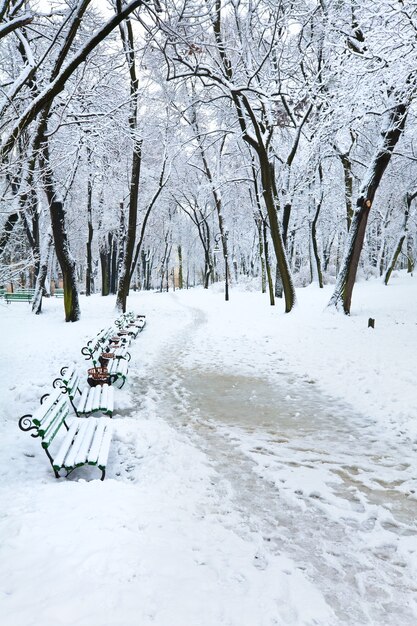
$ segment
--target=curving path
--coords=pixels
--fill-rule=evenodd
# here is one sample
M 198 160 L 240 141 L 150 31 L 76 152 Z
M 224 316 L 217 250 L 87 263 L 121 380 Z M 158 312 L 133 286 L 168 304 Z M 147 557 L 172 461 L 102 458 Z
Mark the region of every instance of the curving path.
M 141 393 L 158 391 L 160 415 L 185 434 L 208 455 L 214 471 L 216 487 L 223 498 L 224 506 L 215 511 L 224 524 L 241 534 L 257 532 L 260 538 L 259 567 L 267 566 L 268 554 L 287 554 L 322 592 L 335 614 L 335 625 L 415 626 L 417 622 L 417 566 L 411 567 L 417 560 L 417 517 L 415 453 L 405 441 L 385 441 L 375 425 L 352 411 L 348 406 L 330 399 L 316 389 L 312 380 L 297 381 L 282 365 L 274 379 L 268 379 L 263 371 L 252 376 L 235 375 L 223 364 L 221 350 L 217 349 L 216 360 L 203 368 L 192 359 L 206 333 L 207 318 L 202 310 L 187 308 L 191 318 L 161 355 L 141 388 Z

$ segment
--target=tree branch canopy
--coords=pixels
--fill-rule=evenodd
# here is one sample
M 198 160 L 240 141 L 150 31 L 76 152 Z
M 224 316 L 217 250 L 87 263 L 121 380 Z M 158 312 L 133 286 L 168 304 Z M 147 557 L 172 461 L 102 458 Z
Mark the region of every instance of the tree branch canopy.
M 58 74 L 54 80 L 32 101 L 17 121 L 8 136 L 6 136 L 0 148 L 0 153 L 1 161 L 4 162 L 7 156 L 13 148 L 20 135 L 30 124 L 44 107 L 52 102 L 55 97 L 63 90 L 67 81 L 81 64 L 85 61 L 90 53 L 129 15 L 136 9 L 145 3 L 141 0 L 133 0 L 121 11 L 108 20 L 106 24 L 93 35 L 90 39 Z

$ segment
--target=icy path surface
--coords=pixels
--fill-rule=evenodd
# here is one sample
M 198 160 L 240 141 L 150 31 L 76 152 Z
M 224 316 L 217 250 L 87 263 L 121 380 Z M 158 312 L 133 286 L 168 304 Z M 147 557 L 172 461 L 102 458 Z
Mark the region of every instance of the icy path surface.
M 315 388 L 314 380 L 299 380 L 289 373 L 282 358 L 274 351 L 265 354 L 265 364 L 275 372 L 270 378 L 267 370 L 235 374 L 225 356 L 234 350 L 224 337 L 217 337 L 208 331 L 205 313 L 199 308 L 185 307 L 184 313 L 191 314 L 191 322 L 179 325 L 179 331 L 144 378 L 137 382 L 139 394 L 157 394 L 159 415 L 184 434 L 208 455 L 214 472 L 217 491 L 223 496 L 224 508 L 218 511 L 219 520 L 227 526 L 230 506 L 241 521 L 237 529 L 234 515 L 231 529 L 243 535 L 256 531 L 263 539 L 257 558 L 259 568 L 266 567 L 269 555 L 288 555 L 320 591 L 335 614 L 336 624 L 394 626 L 414 626 L 417 622 L 417 597 L 416 572 L 409 555 L 415 555 L 417 520 L 415 453 L 405 440 L 385 440 L 374 423 L 342 403 L 333 401 Z M 205 363 L 200 362 L 199 353 L 204 353 Z

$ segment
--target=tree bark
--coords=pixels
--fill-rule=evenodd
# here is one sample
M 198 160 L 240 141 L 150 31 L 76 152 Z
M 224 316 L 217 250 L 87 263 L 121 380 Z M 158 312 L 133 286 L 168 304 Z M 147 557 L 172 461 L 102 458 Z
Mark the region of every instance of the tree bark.
M 2 254 L 9 240 L 15 226 L 19 218 L 19 214 L 17 212 L 9 215 L 7 219 L 3 228 L 3 231 L 0 237 L 0 255 Z
M 323 173 L 321 165 L 319 165 L 319 174 L 320 192 L 320 196 L 316 206 L 316 210 L 311 226 L 311 233 L 313 253 L 316 272 L 318 283 L 320 288 L 323 288 L 323 279 L 320 256 L 319 256 L 317 240 L 317 224 L 321 209 L 322 205 L 323 197 Z
M 42 153 L 40 157 L 43 173 L 44 187 L 50 210 L 52 229 L 56 254 L 63 276 L 65 321 L 68 322 L 74 322 L 80 320 L 80 314 L 75 261 L 71 253 L 66 228 L 66 215 L 63 202 L 57 199 L 49 158 L 48 140 L 44 136 L 42 144 Z
M 133 144 L 133 150 L 130 185 L 129 208 L 128 225 L 124 258 L 119 280 L 116 302 L 116 309 L 125 313 L 130 284 L 136 236 L 139 188 L 142 154 L 142 140 L 137 135 L 138 98 L 139 80 L 136 72 L 134 36 L 131 22 L 128 18 L 120 27 L 120 31 L 129 72 L 130 82 L 131 110 L 129 116 L 129 123 Z M 121 0 L 115 0 L 118 13 L 122 13 L 122 5 Z
M 262 220 L 262 225 L 264 248 L 265 262 L 267 278 L 269 294 L 270 301 L 270 305 L 273 306 L 275 305 L 274 286 L 273 282 L 270 261 L 269 258 L 269 247 L 267 231 L 267 225 L 266 220 L 264 217 Z
M 87 162 L 89 170 L 88 172 L 87 191 L 87 225 L 88 231 L 86 247 L 86 296 L 90 296 L 94 290 L 93 279 L 93 272 L 92 247 L 93 235 L 94 233 L 92 219 L 92 204 L 93 188 L 91 166 L 91 149 L 87 146 Z
M 42 309 L 42 298 L 44 293 L 46 280 L 48 271 L 49 259 L 53 241 L 52 235 L 49 231 L 47 238 L 46 244 L 40 262 L 37 276 L 36 281 L 34 298 L 32 304 L 32 312 L 36 314 L 40 314 Z
M 356 209 L 349 233 L 345 257 L 337 280 L 334 292 L 328 306 L 334 307 L 338 310 L 343 309 L 345 314 L 350 314 L 352 293 L 356 278 L 357 270 L 362 249 L 370 210 L 377 190 L 392 156 L 393 151 L 404 129 L 409 104 L 401 103 L 391 108 L 388 114 L 387 125 L 383 130 L 380 144 L 376 150 L 361 187 L 360 194 L 357 200 Z
M 99 252 L 101 269 L 101 296 L 108 296 L 110 292 L 110 272 L 111 250 L 108 242 L 106 236 L 101 237 Z
M 402 233 L 399 239 L 384 277 L 384 284 L 388 285 L 390 278 L 402 249 L 403 243 L 407 236 L 408 230 L 408 222 L 410 214 L 410 210 L 412 201 L 417 197 L 417 192 L 410 194 L 406 194 L 405 201 L 405 206 L 404 219 L 402 229 Z
M 126 313 L 126 304 L 130 286 L 131 270 L 133 258 L 136 236 L 138 197 L 141 163 L 141 149 L 142 141 L 135 141 L 132 164 L 132 169 L 130 187 L 130 195 L 129 208 L 128 225 L 124 257 L 121 274 L 120 273 L 116 305 L 116 309 Z

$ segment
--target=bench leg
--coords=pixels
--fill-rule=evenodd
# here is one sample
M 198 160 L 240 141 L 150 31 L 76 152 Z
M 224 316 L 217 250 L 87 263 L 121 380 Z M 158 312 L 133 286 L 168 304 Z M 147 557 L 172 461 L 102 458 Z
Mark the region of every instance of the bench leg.
M 56 478 L 59 479 L 60 477 L 59 472 L 54 468 L 53 463 L 53 459 L 50 454 L 47 448 L 44 448 L 45 451 L 49 459 L 54 473 Z
M 79 465 L 81 466 L 70 468 L 72 469 L 67 470 L 65 477 L 68 478 L 69 475 L 75 470 L 83 466 Z M 106 471 L 106 469 L 104 468 L 99 468 L 101 472 L 101 476 L 100 480 L 103 481 L 105 477 Z M 58 478 L 60 477 L 58 476 L 57 476 Z

